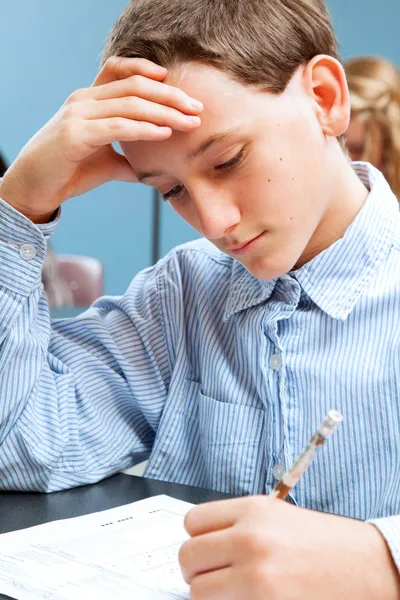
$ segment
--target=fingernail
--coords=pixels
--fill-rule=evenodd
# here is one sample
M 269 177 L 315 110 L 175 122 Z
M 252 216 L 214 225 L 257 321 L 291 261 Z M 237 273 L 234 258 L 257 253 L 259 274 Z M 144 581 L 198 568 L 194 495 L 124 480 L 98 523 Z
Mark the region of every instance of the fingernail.
M 190 98 L 188 102 L 189 106 L 193 109 L 197 110 L 201 110 L 203 109 L 203 105 L 200 101 Z
M 200 124 L 201 121 L 199 117 L 195 116 L 187 116 L 186 118 L 185 116 L 185 121 L 189 124 Z

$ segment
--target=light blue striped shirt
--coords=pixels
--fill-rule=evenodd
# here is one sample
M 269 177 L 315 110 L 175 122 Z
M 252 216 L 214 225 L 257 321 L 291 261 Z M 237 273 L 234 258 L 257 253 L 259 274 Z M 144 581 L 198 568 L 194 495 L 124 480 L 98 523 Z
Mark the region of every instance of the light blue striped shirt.
M 95 481 L 149 457 L 146 476 L 238 494 L 270 492 L 279 468 L 289 466 L 330 408 L 344 412 L 344 424 L 323 449 L 293 491 L 291 501 L 303 507 L 374 521 L 386 537 L 400 569 L 400 511 L 400 318 L 400 219 L 397 201 L 382 176 L 372 167 L 359 163 L 354 167 L 371 189 L 368 200 L 344 237 L 297 271 L 269 283 L 256 279 L 240 264 L 203 239 L 177 248 L 153 267 L 137 275 L 124 297 L 103 297 L 79 318 L 50 322 L 48 307 L 40 280 L 47 240 L 57 223 L 35 226 L 5 203 L 0 201 L 0 403 L 1 414 L 0 485 L 2 489 L 50 491 Z

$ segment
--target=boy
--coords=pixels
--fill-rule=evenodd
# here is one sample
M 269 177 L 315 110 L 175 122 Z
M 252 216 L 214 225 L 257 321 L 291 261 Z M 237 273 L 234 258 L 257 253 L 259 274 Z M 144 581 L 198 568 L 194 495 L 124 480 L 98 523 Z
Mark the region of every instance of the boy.
M 399 338 L 400 237 L 398 205 L 382 176 L 366 164 L 350 165 L 340 142 L 349 122 L 349 95 L 326 8 L 320 0 L 137 0 L 130 4 L 110 35 L 104 54 L 105 65 L 91 88 L 74 92 L 57 114 L 28 144 L 1 182 L 1 313 L 2 487 L 10 489 L 53 490 L 95 481 L 150 456 L 146 476 L 218 489 L 239 495 L 268 493 L 284 467 L 289 465 L 330 407 L 345 413 L 345 423 L 291 494 L 290 504 L 256 496 L 197 507 L 185 521 L 192 538 L 181 550 L 180 561 L 194 599 L 277 598 L 399 598 L 400 537 L 398 460 L 400 445 L 397 379 L 400 371 Z M 46 300 L 39 284 L 46 239 L 54 230 L 62 201 L 112 179 L 139 180 L 156 187 L 180 215 L 208 239 L 176 249 L 153 268 L 138 275 L 123 298 L 102 298 L 81 318 L 49 324 Z M 124 156 L 114 153 L 111 143 L 120 141 Z

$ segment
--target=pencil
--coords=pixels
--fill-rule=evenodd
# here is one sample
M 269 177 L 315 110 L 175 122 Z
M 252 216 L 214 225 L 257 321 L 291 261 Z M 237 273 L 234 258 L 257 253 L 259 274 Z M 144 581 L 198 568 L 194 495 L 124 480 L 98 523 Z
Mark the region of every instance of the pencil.
M 343 416 L 337 410 L 330 410 L 321 425 L 316 431 L 289 470 L 285 472 L 273 490 L 270 495 L 279 499 L 285 499 L 288 494 L 293 488 L 301 476 L 312 462 L 318 447 L 324 445 L 325 441 L 330 438 L 343 420 Z

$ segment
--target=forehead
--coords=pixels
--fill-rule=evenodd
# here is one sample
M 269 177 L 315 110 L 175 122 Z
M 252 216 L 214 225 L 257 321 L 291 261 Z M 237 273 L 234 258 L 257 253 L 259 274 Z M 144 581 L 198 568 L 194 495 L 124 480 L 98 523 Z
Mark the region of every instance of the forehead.
M 210 136 L 232 130 L 241 131 L 250 135 L 258 131 L 262 122 L 265 127 L 272 118 L 284 118 L 289 109 L 284 97 L 290 95 L 290 90 L 279 96 L 237 82 L 225 73 L 207 65 L 192 62 L 172 69 L 168 74 L 165 83 L 183 90 L 187 94 L 203 103 L 204 109 L 201 114 L 201 125 L 191 133 L 174 132 L 168 140 L 161 142 L 137 142 L 121 144 L 123 150 L 135 171 L 150 171 L 161 162 L 165 164 L 166 155 L 172 169 L 174 159 L 177 158 L 178 163 L 182 163 L 184 157 Z
M 199 62 L 190 62 L 176 67 L 170 70 L 165 80 L 165 84 L 180 88 L 189 95 L 202 101 L 205 107 L 221 106 L 224 100 L 243 99 L 250 95 L 253 90 L 249 87 L 237 82 L 227 74 L 211 66 L 206 65 Z
M 169 156 L 169 161 L 176 156 L 185 156 L 210 136 L 232 129 L 243 128 L 243 124 L 252 112 L 250 105 L 253 93 L 250 89 L 234 81 L 227 75 L 214 68 L 200 64 L 190 63 L 178 67 L 168 73 L 165 83 L 170 86 L 177 87 L 190 96 L 202 102 L 204 109 L 201 114 L 201 125 L 192 132 L 185 132 L 173 131 L 171 138 L 162 142 L 149 142 L 143 141 L 121 144 L 123 150 L 135 171 L 147 171 L 149 166 L 161 162 L 165 163 L 165 157 Z

